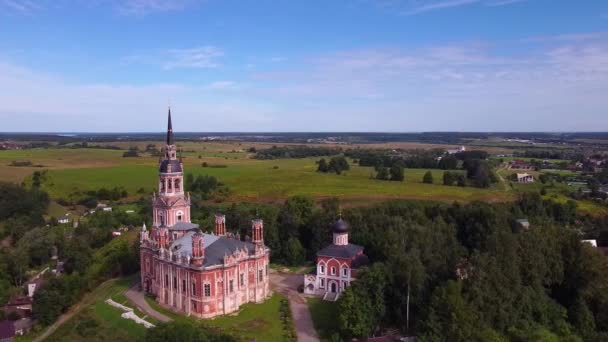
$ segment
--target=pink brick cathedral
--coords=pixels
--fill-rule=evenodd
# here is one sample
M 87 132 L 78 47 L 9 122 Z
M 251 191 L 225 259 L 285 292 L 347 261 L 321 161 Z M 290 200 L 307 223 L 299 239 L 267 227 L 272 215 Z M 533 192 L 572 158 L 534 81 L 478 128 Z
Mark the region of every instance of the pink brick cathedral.
M 174 143 L 170 109 L 169 108 L 167 134 L 163 157 L 159 162 L 159 175 L 158 194 L 153 194 L 153 223 L 149 232 L 143 225 L 141 236 L 141 285 L 144 291 L 155 296 L 158 303 L 176 312 L 203 318 L 209 318 L 237 311 L 242 303 L 264 301 L 269 295 L 269 279 L 268 275 L 269 249 L 264 245 L 263 234 L 263 223 L 261 219 L 252 220 L 251 241 L 243 241 L 226 232 L 225 215 L 215 215 L 215 230 L 213 234 L 202 233 L 198 225 L 190 222 L 190 195 L 184 191 L 183 178 L 183 163 L 177 155 L 177 149 Z

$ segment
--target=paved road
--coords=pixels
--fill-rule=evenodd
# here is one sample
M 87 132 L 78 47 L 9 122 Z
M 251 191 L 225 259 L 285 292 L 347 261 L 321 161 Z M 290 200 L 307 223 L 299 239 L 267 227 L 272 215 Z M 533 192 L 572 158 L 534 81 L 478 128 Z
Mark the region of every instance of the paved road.
M 303 285 L 303 275 L 299 274 L 279 273 L 271 269 L 270 278 L 271 285 L 275 291 L 281 293 L 287 297 L 289 301 L 296 330 L 298 337 L 298 342 L 315 342 L 319 341 L 310 313 L 306 299 L 299 293 L 297 291 L 298 286 Z
M 125 296 L 143 312 L 149 316 L 154 318 L 162 322 L 169 322 L 173 320 L 171 318 L 157 311 L 150 306 L 146 301 L 143 292 L 138 288 L 141 286 L 137 283 L 130 288 L 125 292 Z

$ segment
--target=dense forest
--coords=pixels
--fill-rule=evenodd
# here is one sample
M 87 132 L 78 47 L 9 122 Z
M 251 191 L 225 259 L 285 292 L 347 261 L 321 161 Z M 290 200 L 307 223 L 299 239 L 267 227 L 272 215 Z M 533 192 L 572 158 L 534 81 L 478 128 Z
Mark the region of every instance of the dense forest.
M 365 337 L 392 327 L 418 335 L 422 341 L 530 341 L 542 339 L 595 341 L 608 338 L 608 259 L 580 240 L 587 236 L 606 240 L 606 219 L 579 216 L 574 202 L 560 203 L 542 199 L 538 194 L 522 195 L 516 203 L 506 204 L 471 203 L 466 205 L 408 201 L 396 201 L 372 207 L 343 210 L 343 215 L 351 225 L 351 242 L 365 246 L 368 255 L 374 263 L 345 293 L 338 302 L 340 310 L 340 338 Z M 227 216 L 227 226 L 245 237 L 249 232 L 251 219 L 258 213 L 265 221 L 265 240 L 272 250 L 272 261 L 296 265 L 306 260 L 313 260 L 316 251 L 330 243 L 330 224 L 337 217 L 339 204 L 335 199 L 325 200 L 318 207 L 310 198 L 292 197 L 281 206 L 267 205 L 235 204 L 228 207 L 208 207 L 197 209 L 195 218 L 205 229 L 212 230 L 210 214 L 222 210 Z M 533 227 L 525 231 L 516 223 L 519 218 L 528 218 Z M 407 318 L 407 293 L 410 293 L 409 322 Z

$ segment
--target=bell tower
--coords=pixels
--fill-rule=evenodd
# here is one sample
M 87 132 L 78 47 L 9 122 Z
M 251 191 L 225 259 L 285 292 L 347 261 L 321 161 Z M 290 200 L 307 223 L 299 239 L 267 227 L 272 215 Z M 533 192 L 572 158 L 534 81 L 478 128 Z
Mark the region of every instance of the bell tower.
M 183 177 L 183 163 L 181 157 L 178 157 L 177 148 L 174 142 L 171 113 L 171 109 L 168 108 L 168 116 L 166 138 L 166 143 L 163 149 L 163 155 L 159 160 L 159 172 L 158 195 L 153 198 L 153 213 L 154 211 L 153 224 L 154 227 L 169 227 L 173 226 L 179 222 L 185 222 L 190 223 L 190 197 L 184 192 Z

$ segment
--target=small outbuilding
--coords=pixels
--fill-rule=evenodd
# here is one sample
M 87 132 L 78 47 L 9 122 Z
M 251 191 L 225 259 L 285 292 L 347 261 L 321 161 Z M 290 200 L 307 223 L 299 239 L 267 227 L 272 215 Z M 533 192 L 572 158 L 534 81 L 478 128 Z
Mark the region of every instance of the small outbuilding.
M 530 224 L 528 220 L 529 219 L 517 219 L 516 221 L 519 228 L 523 229 L 524 230 L 529 230 L 530 228 Z
M 517 173 L 517 182 L 520 183 L 533 183 L 534 181 L 534 176 L 530 174 L 526 173 Z

